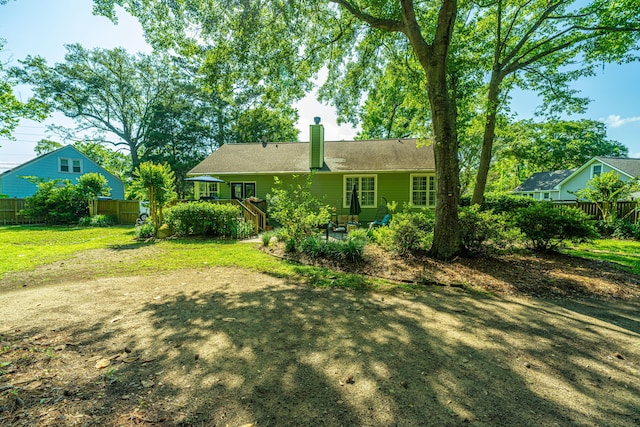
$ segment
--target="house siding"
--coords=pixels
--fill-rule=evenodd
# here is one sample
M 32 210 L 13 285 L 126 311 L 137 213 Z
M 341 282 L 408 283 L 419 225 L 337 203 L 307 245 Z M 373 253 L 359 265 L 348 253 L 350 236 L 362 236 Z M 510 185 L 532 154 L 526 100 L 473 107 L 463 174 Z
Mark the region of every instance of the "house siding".
M 28 180 L 21 177 L 32 176 L 46 180 L 63 179 L 69 179 L 72 183 L 76 183 L 78 178 L 87 173 L 96 172 L 102 174 L 107 180 L 108 185 L 111 189 L 111 199 L 124 200 L 124 187 L 122 182 L 109 173 L 71 146 L 65 146 L 65 147 L 21 165 L 10 171 L 4 173 L 0 178 L 0 194 L 5 194 L 12 198 L 24 198 L 32 196 L 37 191 L 37 186 Z M 81 173 L 65 172 L 61 172 L 59 167 L 61 158 L 72 159 L 80 159 L 82 163 L 82 168 Z
M 376 206 L 368 208 L 363 207 L 359 216 L 360 222 L 366 222 L 374 220 L 382 202 L 382 197 L 386 198 L 388 202 L 397 202 L 399 209 L 411 201 L 411 175 L 416 173 L 430 175 L 435 173 L 408 171 L 406 172 L 371 172 L 325 173 L 319 172 L 315 174 L 311 187 L 311 193 L 324 204 L 336 209 L 336 215 L 348 215 L 349 211 L 344 202 L 344 176 L 358 176 L 375 175 L 377 189 Z M 219 189 L 219 196 L 222 200 L 231 198 L 230 182 L 256 182 L 256 196 L 264 200 L 274 186 L 274 176 L 253 174 L 235 175 L 231 174 L 219 175 L 212 174 L 212 176 L 222 179 L 226 182 L 221 183 Z M 293 174 L 276 174 L 286 187 L 293 183 Z M 307 174 L 296 174 L 302 179 L 306 178 Z
M 601 163 L 596 160 L 588 163 L 586 166 L 573 177 L 561 185 L 559 199 L 562 200 L 576 200 L 577 198 L 573 193 L 579 190 L 587 187 L 587 182 L 591 179 L 592 167 L 595 164 L 602 164 L 602 174 L 614 170 L 608 164 Z M 621 180 L 626 181 L 631 178 L 616 171 L 619 175 Z

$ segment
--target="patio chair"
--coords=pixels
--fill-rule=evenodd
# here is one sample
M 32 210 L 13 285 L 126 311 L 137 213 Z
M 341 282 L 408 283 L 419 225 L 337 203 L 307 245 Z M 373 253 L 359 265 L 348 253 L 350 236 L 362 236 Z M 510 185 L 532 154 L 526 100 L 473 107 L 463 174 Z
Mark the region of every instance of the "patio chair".
M 384 226 L 388 226 L 391 219 L 391 215 L 387 213 L 384 216 L 380 221 L 375 220 L 375 221 L 369 223 L 369 230 L 370 230 L 375 227 Z

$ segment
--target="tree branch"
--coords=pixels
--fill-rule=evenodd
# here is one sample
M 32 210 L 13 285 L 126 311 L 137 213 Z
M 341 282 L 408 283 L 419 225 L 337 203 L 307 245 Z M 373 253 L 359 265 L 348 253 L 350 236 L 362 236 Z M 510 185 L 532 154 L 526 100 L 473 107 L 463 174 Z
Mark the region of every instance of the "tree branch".
M 405 28 L 401 21 L 388 19 L 378 18 L 366 13 L 361 9 L 360 9 L 347 0 L 330 0 L 330 2 L 335 3 L 343 7 L 356 18 L 365 22 L 372 27 L 391 32 L 405 32 Z

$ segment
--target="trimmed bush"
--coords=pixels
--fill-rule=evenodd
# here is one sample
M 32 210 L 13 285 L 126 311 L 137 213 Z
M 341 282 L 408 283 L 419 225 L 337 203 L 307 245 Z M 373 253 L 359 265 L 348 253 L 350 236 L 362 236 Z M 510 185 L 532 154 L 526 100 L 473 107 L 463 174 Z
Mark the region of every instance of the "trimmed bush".
M 528 239 L 532 249 L 538 251 L 555 250 L 565 242 L 570 241 L 575 243 L 587 241 L 596 238 L 598 234 L 592 220 L 587 214 L 576 208 L 563 206 L 555 207 L 550 203 L 537 203 L 525 208 L 519 209 L 515 214 L 514 219 L 516 224 Z
M 189 203 L 182 203 L 168 209 L 164 214 L 166 222 L 178 236 L 193 236 L 197 235 L 206 236 L 215 236 L 235 238 L 244 238 L 253 234 L 253 229 L 250 224 L 246 224 L 244 220 L 240 218 L 240 211 L 238 207 L 230 204 L 216 204 L 205 202 L 191 202 Z

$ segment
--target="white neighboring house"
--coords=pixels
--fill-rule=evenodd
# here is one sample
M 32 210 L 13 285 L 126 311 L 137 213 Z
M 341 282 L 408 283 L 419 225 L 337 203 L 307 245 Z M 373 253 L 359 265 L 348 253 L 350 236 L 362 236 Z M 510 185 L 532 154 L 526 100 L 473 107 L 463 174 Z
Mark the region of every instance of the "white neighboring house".
M 539 200 L 572 201 L 576 200 L 575 192 L 586 187 L 587 182 L 595 176 L 613 170 L 618 174 L 621 180 L 626 181 L 640 176 L 640 159 L 628 158 L 594 157 L 577 169 L 543 172 L 534 174 L 514 190 L 515 194 L 529 196 Z

